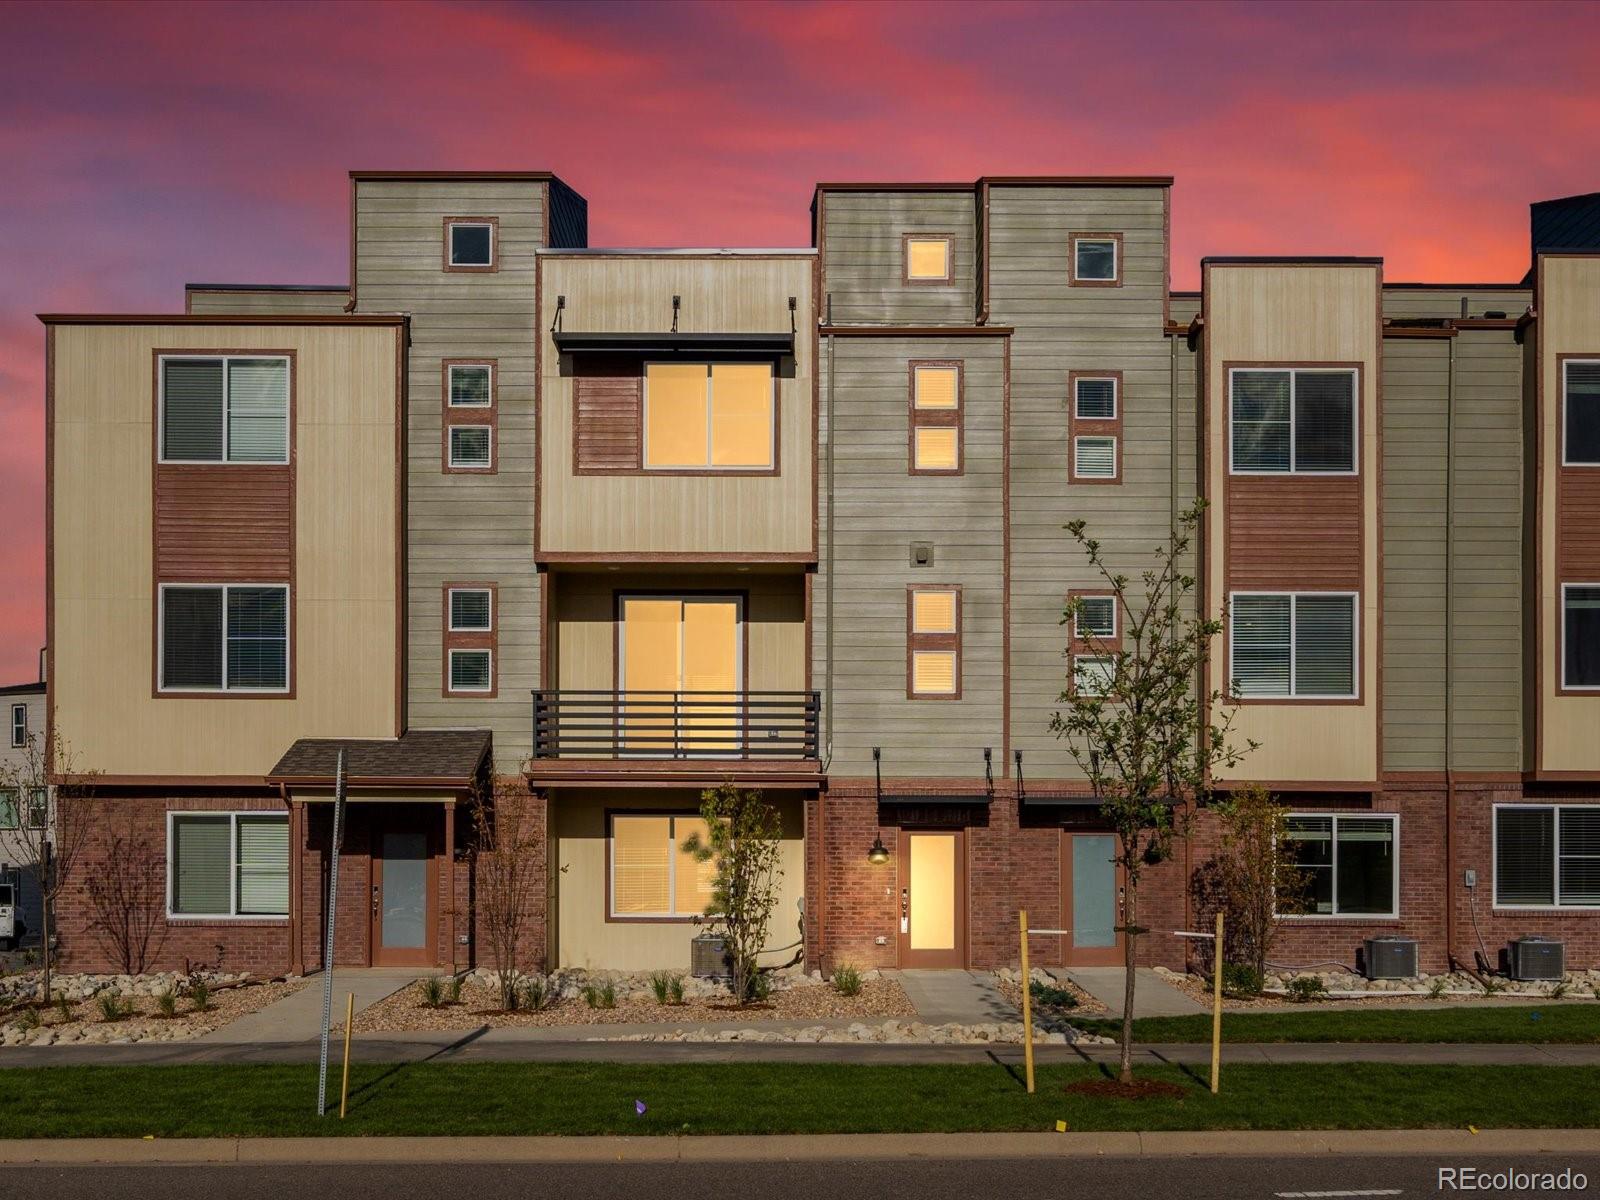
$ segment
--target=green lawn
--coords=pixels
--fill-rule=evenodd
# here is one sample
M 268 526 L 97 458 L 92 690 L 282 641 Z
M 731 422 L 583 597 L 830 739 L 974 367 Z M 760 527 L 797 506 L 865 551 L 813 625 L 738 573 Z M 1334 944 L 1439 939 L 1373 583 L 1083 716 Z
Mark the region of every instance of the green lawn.
M 1183 1099 L 1124 1101 L 1068 1095 L 1063 1085 L 1100 1074 L 1088 1064 L 1041 1067 L 1037 1094 L 1028 1097 L 1011 1071 L 1000 1065 L 886 1066 L 837 1064 L 517 1064 L 483 1063 L 356 1066 L 348 1120 L 314 1118 L 314 1066 L 186 1065 L 182 1066 L 17 1068 L 0 1072 L 0 1127 L 7 1137 L 141 1136 L 418 1135 L 777 1133 L 1050 1130 L 1062 1119 L 1074 1130 L 1253 1129 L 1448 1127 L 1589 1127 L 1600 1123 L 1600 1068 L 1524 1066 L 1225 1065 L 1221 1096 L 1211 1097 L 1201 1075 L 1166 1066 L 1139 1073 L 1180 1083 L 1189 1090 Z M 635 1114 L 636 1099 L 649 1106 L 643 1117 Z
M 1253 1043 L 1320 1042 L 1559 1043 L 1600 1043 L 1600 1005 L 1563 1003 L 1536 1006 L 1448 1007 L 1426 1010 L 1375 1007 L 1351 1010 L 1228 1013 L 1223 1014 L 1224 1041 Z M 1135 1040 L 1148 1043 L 1208 1042 L 1212 1036 L 1210 1014 L 1183 1017 L 1135 1019 Z M 1065 1019 L 1084 1030 L 1118 1037 L 1121 1021 L 1075 1017 L 1066 1012 Z

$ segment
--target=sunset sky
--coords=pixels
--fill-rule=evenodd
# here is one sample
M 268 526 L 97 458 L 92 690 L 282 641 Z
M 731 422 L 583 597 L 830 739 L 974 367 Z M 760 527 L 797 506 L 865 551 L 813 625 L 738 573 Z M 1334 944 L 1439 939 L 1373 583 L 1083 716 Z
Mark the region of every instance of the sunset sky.
M 1600 189 L 1600 7 L 1592 4 L 687 4 L 0 4 L 0 365 L 0 467 L 7 519 L 0 523 L 0 684 L 32 678 L 43 629 L 43 331 L 32 315 L 44 311 L 181 311 L 185 281 L 346 282 L 349 168 L 554 169 L 588 198 L 592 245 L 807 245 L 811 188 L 818 179 L 971 179 L 981 174 L 1173 173 L 1173 285 L 1194 288 L 1203 253 L 1381 254 L 1389 279 L 1515 281 L 1527 267 L 1527 204 L 1536 199 Z

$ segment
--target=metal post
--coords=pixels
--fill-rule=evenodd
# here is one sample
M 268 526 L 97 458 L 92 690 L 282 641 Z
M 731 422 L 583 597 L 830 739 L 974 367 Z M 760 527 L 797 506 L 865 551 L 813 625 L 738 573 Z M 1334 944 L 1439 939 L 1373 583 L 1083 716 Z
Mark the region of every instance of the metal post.
M 345 810 L 345 752 L 341 749 L 337 754 L 330 871 L 325 913 L 325 934 L 322 965 L 324 980 L 320 1046 L 317 1109 L 318 1117 L 326 1115 L 326 1089 L 333 981 L 332 959 L 333 955 L 338 876 Z
M 1223 975 L 1224 947 L 1224 915 L 1220 908 L 1216 915 L 1213 972 L 1213 1017 L 1210 1089 L 1213 1094 L 1217 1094 L 1219 1089 Z
M 1032 1023 L 1031 1018 L 1031 981 L 1028 952 L 1028 923 L 1026 910 L 1019 910 L 1019 920 L 1021 947 L 1020 960 L 1021 964 L 1022 1012 L 1023 1017 L 1026 1091 L 1031 1095 L 1035 1090 L 1035 1080 Z

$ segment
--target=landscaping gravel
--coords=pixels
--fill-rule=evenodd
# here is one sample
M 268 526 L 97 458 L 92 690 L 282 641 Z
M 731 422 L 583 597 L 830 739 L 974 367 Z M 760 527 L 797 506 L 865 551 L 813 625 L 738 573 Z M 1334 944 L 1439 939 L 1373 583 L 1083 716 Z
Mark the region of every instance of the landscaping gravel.
M 308 980 L 253 981 L 248 975 L 233 974 L 206 978 L 211 990 L 206 1011 L 196 1011 L 186 988 L 181 986 L 176 1017 L 160 1017 L 155 996 L 189 977 L 169 974 L 143 976 L 54 976 L 51 983 L 56 995 L 66 995 L 71 1014 L 66 1020 L 56 1004 L 39 1009 L 17 997 L 37 995 L 38 978 L 11 977 L 1 980 L 0 1047 L 27 1045 L 42 1046 L 81 1043 L 126 1044 L 130 1043 L 182 1041 L 197 1038 L 305 987 Z M 100 1009 L 100 996 L 118 996 L 131 1010 L 131 1015 L 107 1022 Z M 24 1011 L 37 1014 L 39 1026 L 30 1028 Z

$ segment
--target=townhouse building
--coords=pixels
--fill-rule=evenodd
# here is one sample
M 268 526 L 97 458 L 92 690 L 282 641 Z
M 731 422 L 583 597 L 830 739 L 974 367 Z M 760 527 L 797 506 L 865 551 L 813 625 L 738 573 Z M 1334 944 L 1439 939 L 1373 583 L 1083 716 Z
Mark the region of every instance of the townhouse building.
M 6 716 L 6 738 L 0 746 L 0 886 L 9 887 L 12 920 L 0 919 L 0 951 L 38 941 L 42 930 L 42 903 L 32 850 L 52 816 L 49 786 L 35 786 L 43 775 L 39 753 L 45 732 L 47 687 L 42 673 L 43 652 L 40 679 L 0 687 L 0 701 Z
M 1354 962 L 1366 936 L 1415 936 L 1425 970 L 1497 954 L 1525 933 L 1561 937 L 1574 967 L 1600 957 L 1600 199 L 1534 205 L 1531 271 L 1520 283 L 1393 283 L 1377 258 L 1205 258 L 1197 294 L 1170 287 L 1170 177 L 985 177 L 974 182 L 819 184 L 806 249 L 590 249 L 585 200 L 551 173 L 352 172 L 350 283 L 334 286 L 190 285 L 182 314 L 46 316 L 50 673 L 56 728 L 169 865 L 162 956 L 284 972 L 320 966 L 336 753 L 345 751 L 351 803 L 339 884 L 335 963 L 453 968 L 480 961 L 468 800 L 478 789 L 527 808 L 541 834 L 531 953 L 547 967 L 685 968 L 710 880 L 680 845 L 699 825 L 698 794 L 726 780 L 761 789 L 783 820 L 783 887 L 766 962 L 982 968 L 1016 961 L 1016 910 L 1066 932 L 1033 939 L 1037 963 L 1118 962 L 1121 891 L 1095 796 L 1049 723 L 1066 686 L 1090 687 L 1127 621 L 1062 526 L 1082 518 L 1118 568 L 1137 572 L 1197 495 L 1209 501 L 1193 557 L 1199 611 L 1226 617 L 1205 685 L 1226 693 L 1238 735 L 1260 743 L 1217 787 L 1264 783 L 1292 810 L 1291 836 L 1312 880 L 1310 912 L 1289 919 L 1277 954 L 1288 963 Z M 1215 825 L 1204 811 L 1173 859 L 1146 876 L 1144 960 L 1180 965 L 1191 873 L 1212 850 Z M 68 904 L 62 948 L 78 962 L 95 959 L 87 906 Z

